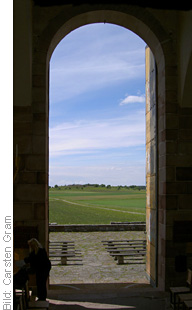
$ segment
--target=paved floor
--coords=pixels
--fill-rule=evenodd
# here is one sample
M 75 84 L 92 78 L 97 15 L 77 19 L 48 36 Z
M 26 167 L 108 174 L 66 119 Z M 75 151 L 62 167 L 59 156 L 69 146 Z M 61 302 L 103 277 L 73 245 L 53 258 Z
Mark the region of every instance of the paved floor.
M 124 283 L 129 282 L 138 283 L 148 283 L 145 270 L 145 263 L 141 264 L 132 263 L 122 265 L 118 265 L 116 261 L 109 254 L 103 245 L 102 241 L 114 239 L 116 240 L 129 239 L 145 239 L 145 232 L 98 232 L 84 233 L 50 233 L 50 241 L 57 241 L 66 240 L 75 242 L 75 249 L 80 250 L 82 256 L 77 258 L 81 260 L 79 261 L 72 260 L 65 266 L 59 265 L 59 262 L 54 262 L 50 274 L 50 284 L 65 284 L 100 283 Z
M 98 284 L 76 285 L 71 285 L 60 287 L 52 286 L 48 294 L 49 306 L 49 310 L 87 310 L 91 309 L 108 310 L 133 309 L 142 310 L 170 310 L 169 294 L 164 292 L 160 292 L 149 285 L 145 284 L 122 283 L 116 284 Z
M 114 239 L 118 240 L 123 239 L 145 239 L 144 232 L 94 232 L 90 233 L 50 233 L 50 241 L 65 240 L 74 241 L 76 249 L 80 250 L 82 255 L 81 261 L 72 261 L 66 266 L 62 266 L 55 262 L 52 267 L 50 277 L 50 288 L 48 294 L 48 299 L 50 303 L 49 310 L 88 310 L 92 309 L 107 310 L 133 309 L 140 310 L 170 310 L 169 294 L 164 292 L 160 292 L 149 285 L 146 275 L 145 268 L 145 264 L 133 264 L 117 265 L 117 263 L 107 252 L 101 241 L 106 240 Z

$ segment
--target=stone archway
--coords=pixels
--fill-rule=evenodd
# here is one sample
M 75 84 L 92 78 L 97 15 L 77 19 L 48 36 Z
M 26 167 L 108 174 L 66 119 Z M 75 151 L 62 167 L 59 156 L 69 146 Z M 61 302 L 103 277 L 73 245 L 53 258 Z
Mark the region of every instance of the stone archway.
M 160 165 L 158 171 L 158 202 L 163 197 L 162 186 L 165 181 L 164 176 L 166 168 L 166 161 L 162 162 L 159 157 L 165 155 L 165 135 L 161 134 L 165 131 L 165 103 L 166 95 L 165 74 L 172 65 L 168 62 L 171 51 L 169 36 L 163 29 L 157 19 L 147 11 L 141 8 L 129 7 L 118 5 L 100 5 L 99 7 L 95 6 L 86 6 L 81 9 L 77 7 L 72 10 L 69 8 L 63 9 L 62 6 L 54 11 L 56 12 L 47 11 L 46 23 L 42 25 L 39 17 L 40 11 L 36 8 L 34 11 L 34 24 L 36 28 L 36 34 L 34 38 L 33 73 L 33 100 L 39 104 L 44 112 L 45 126 L 44 130 L 45 146 L 45 172 L 48 177 L 48 138 L 49 82 L 49 61 L 52 53 L 57 44 L 70 32 L 75 29 L 86 24 L 104 22 L 115 24 L 126 28 L 134 32 L 143 39 L 153 52 L 156 62 L 158 83 L 157 84 L 157 98 L 158 120 L 158 130 L 159 134 L 158 145 L 158 157 Z M 157 286 L 163 289 L 165 284 L 165 270 L 163 267 L 165 264 L 165 253 L 164 249 L 165 245 L 163 241 L 165 238 L 165 222 L 160 225 L 161 218 L 158 222 L 158 253 L 158 265 L 156 266 L 158 275 L 158 281 Z M 46 220 L 44 233 L 45 243 L 48 244 L 48 194 L 46 190 L 45 207 Z M 158 204 L 158 212 L 165 213 L 165 207 Z M 45 187 L 48 187 L 48 178 L 46 178 Z M 149 251 L 149 258 L 151 256 Z

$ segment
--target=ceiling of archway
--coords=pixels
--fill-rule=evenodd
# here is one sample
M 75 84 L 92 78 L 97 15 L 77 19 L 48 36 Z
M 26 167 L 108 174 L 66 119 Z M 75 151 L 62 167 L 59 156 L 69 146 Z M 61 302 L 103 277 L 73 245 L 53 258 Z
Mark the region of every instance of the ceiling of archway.
M 166 9 L 171 10 L 190 10 L 192 9 L 192 5 L 190 1 L 185 2 L 181 1 L 167 2 L 161 2 L 163 1 L 158 2 L 147 0 L 149 1 L 137 0 L 128 0 L 130 1 L 124 0 L 118 0 L 120 1 L 112 0 L 113 1 L 103 0 L 99 1 L 99 0 L 95 1 L 87 0 L 86 1 L 80 0 L 33 0 L 34 4 L 40 6 L 45 6 L 43 7 L 49 6 L 62 5 L 71 4 L 75 6 L 83 4 L 95 5 L 96 4 L 124 4 L 138 6 L 144 8 Z

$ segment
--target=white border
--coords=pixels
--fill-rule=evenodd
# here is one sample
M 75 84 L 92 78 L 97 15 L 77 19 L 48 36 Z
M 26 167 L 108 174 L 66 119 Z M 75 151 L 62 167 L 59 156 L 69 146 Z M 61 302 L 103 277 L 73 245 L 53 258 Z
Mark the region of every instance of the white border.
M 0 165 L 1 169 L 0 176 L 0 190 L 1 194 L 0 217 L 1 222 L 0 225 L 0 268 L 1 272 L 0 289 L 0 304 L 2 305 L 2 309 L 6 310 L 13 309 L 13 149 L 12 145 L 13 139 L 13 1 L 9 0 L 4 2 L 1 4 L 0 25 L 0 36 L 1 40 L 0 59 L 0 76 L 1 78 L 0 83 L 0 105 L 1 109 L 0 118 L 0 144 L 1 142 L 0 151 Z M 9 277 L 11 272 L 11 278 Z M 9 220 L 9 226 L 8 223 L 8 218 Z

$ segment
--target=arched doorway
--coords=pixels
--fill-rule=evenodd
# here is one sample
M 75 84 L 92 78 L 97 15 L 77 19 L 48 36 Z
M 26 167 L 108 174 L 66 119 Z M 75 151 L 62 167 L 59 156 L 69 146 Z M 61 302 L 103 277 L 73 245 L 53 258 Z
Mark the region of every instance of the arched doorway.
M 65 12 L 61 11 L 57 16 L 50 21 L 37 41 L 37 48 L 34 59 L 34 65 L 42 64 L 43 69 L 41 71 L 45 81 L 45 86 L 43 89 L 45 101 L 44 100 L 46 115 L 48 120 L 48 108 L 49 104 L 48 99 L 49 69 L 49 60 L 54 49 L 60 40 L 71 31 L 83 25 L 91 23 L 102 22 L 113 23 L 131 30 L 141 37 L 148 45 L 154 54 L 156 62 L 158 82 L 157 85 L 157 96 L 158 100 L 157 105 L 159 111 L 161 108 L 161 113 L 158 117 L 163 117 L 162 107 L 165 101 L 165 72 L 164 55 L 162 47 L 166 39 L 166 35 L 158 23 L 150 13 L 144 13 L 141 8 L 139 10 L 131 8 L 124 9 L 113 5 L 104 9 L 97 8 L 90 7 L 90 9 L 80 13 L 74 9 L 73 16 L 66 16 Z M 153 273 L 157 274 L 158 273 L 161 279 L 161 286 L 164 276 L 164 271 L 161 267 L 164 263 L 164 252 L 162 246 L 160 251 L 158 253 L 158 265 L 154 264 L 152 266 L 149 262 L 149 276 Z M 45 160 L 46 170 L 48 173 L 48 142 L 46 145 L 46 155 Z M 162 230 L 158 232 L 158 243 L 164 234 Z M 149 259 L 154 261 L 154 254 L 149 250 Z M 48 243 L 48 221 L 47 224 L 45 239 Z M 48 125 L 46 128 L 45 138 L 48 139 Z M 159 139 L 158 144 L 163 142 L 164 137 L 162 135 L 160 141 Z M 48 212 L 48 195 L 46 198 L 47 204 L 47 208 L 46 212 Z M 158 181 L 161 176 L 161 170 L 158 176 Z M 151 281 L 156 281 L 153 276 Z M 39 94 L 41 98 L 43 94 Z M 151 271 L 155 267 L 156 270 Z M 152 182 L 149 183 L 153 186 Z
M 50 221 L 62 224 L 78 224 L 83 225 L 84 230 L 90 230 L 89 224 L 107 224 L 105 229 L 109 229 L 110 222 L 145 221 L 145 195 L 142 188 L 131 190 L 130 185 L 145 185 L 145 62 L 145 50 L 146 44 L 136 35 L 125 28 L 111 24 L 98 23 L 84 26 L 74 30 L 65 37 L 57 46 L 52 55 L 50 63 L 50 101 L 49 174 L 51 187 L 49 191 L 49 211 Z M 77 225 L 72 233 L 59 233 L 61 240 L 74 238 L 77 248 L 82 249 L 82 267 L 75 267 L 70 270 L 73 259 L 69 259 L 68 266 L 60 266 L 53 260 L 54 267 L 50 274 L 50 284 L 69 283 L 91 283 L 95 281 L 99 283 L 140 281 L 139 282 L 147 281 L 143 257 L 137 258 L 137 262 L 126 256 L 124 266 L 119 266 L 116 260 L 111 260 L 111 255 L 106 262 L 101 240 L 108 238 L 117 239 L 146 238 L 145 232 L 138 231 L 134 234 L 129 231 L 119 232 L 84 232 L 74 233 L 80 227 Z M 97 194 L 94 200 L 88 201 L 89 194 L 95 194 L 97 184 Z M 50 232 L 50 241 L 54 241 L 58 234 Z M 123 203 L 125 209 L 122 213 L 115 211 Z M 103 213 L 107 200 L 111 209 Z M 98 254 L 91 252 L 98 242 Z M 66 273 L 65 277 L 58 278 L 54 275 L 59 273 L 59 269 L 61 275 Z M 124 94 L 131 95 L 124 101 L 120 99 Z M 135 208 L 129 214 L 129 209 L 134 202 Z M 86 242 L 82 244 L 79 240 L 83 240 L 87 234 Z M 130 202 L 131 197 L 139 200 Z M 99 227 L 91 226 L 94 231 Z M 108 201 L 110 194 L 113 201 Z M 93 184 L 89 187 L 83 184 Z M 75 201 L 69 202 L 75 196 Z M 104 183 L 105 187 L 98 186 Z M 88 261 L 89 256 L 93 263 Z M 97 213 L 92 215 L 93 210 Z M 117 218 L 121 215 L 122 219 Z

